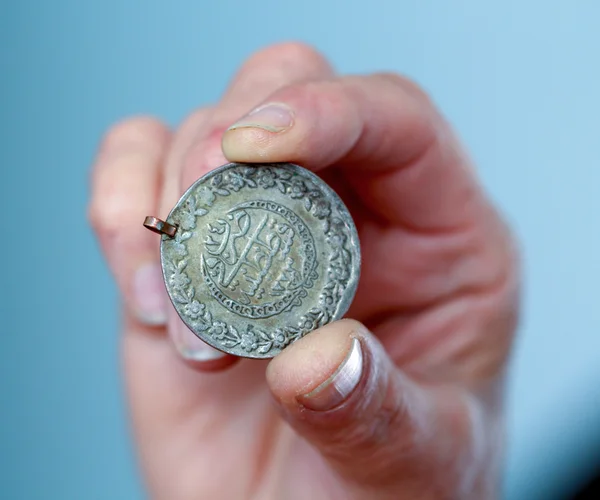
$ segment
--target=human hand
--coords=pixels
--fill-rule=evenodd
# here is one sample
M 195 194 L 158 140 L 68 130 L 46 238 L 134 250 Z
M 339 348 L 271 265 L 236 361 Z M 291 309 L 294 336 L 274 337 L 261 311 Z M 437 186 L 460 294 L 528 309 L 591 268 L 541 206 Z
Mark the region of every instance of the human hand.
M 448 124 L 417 85 L 395 75 L 337 77 L 319 54 L 301 44 L 283 44 L 261 51 L 245 63 L 218 105 L 194 112 L 175 133 L 153 118 L 133 118 L 116 125 L 105 137 L 94 168 L 90 217 L 124 300 L 123 363 L 134 433 L 149 494 L 158 499 L 288 499 L 496 499 L 502 454 L 503 378 L 518 315 L 518 276 L 514 247 L 510 234 L 478 184 L 475 173 Z M 141 227 L 142 218 L 150 213 L 164 218 L 186 188 L 203 174 L 226 162 L 293 162 L 317 172 L 344 198 L 359 231 L 363 261 L 358 292 L 347 317 L 299 339 L 270 362 L 237 359 L 205 346 L 183 324 L 167 302 L 160 272 L 157 237 Z M 259 109 L 228 128 L 251 109 Z

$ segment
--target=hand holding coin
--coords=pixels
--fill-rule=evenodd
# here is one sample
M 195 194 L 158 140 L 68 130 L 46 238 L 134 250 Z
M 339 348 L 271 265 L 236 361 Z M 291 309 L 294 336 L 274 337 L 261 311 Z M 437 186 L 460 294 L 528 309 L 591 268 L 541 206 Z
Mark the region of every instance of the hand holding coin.
M 448 124 L 417 85 L 396 75 L 337 77 L 319 54 L 300 44 L 284 44 L 261 51 L 245 63 L 218 105 L 196 111 L 174 132 L 153 118 L 134 118 L 116 125 L 105 137 L 94 168 L 90 216 L 124 300 L 123 356 L 128 398 L 143 472 L 151 497 L 170 499 L 440 499 L 484 499 L 497 497 L 501 455 L 503 377 L 517 319 L 518 275 L 512 237 L 478 184 L 475 172 Z M 140 225 L 151 214 L 160 238 Z M 267 362 L 239 357 L 272 358 Z

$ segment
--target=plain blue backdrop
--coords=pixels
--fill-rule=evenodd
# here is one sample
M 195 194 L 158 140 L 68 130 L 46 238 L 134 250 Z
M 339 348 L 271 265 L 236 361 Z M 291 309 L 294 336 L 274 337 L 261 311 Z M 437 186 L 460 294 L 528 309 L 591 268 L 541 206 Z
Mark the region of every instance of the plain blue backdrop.
M 216 100 L 238 65 L 256 49 L 278 40 L 300 39 L 318 46 L 343 73 L 393 69 L 410 75 L 428 89 L 461 134 L 479 166 L 484 183 L 518 233 L 524 250 L 524 315 L 511 373 L 509 418 L 510 440 L 506 477 L 506 500 L 552 500 L 585 476 L 600 445 L 600 304 L 600 234 L 597 221 L 600 212 L 599 91 L 600 3 L 596 0 L 501 0 L 343 0 L 260 1 L 24 0 L 0 3 L 0 133 L 2 262 L 0 360 L 0 499 L 136 499 L 144 496 L 136 473 L 119 382 L 117 295 L 85 221 L 88 169 L 99 136 L 110 123 L 128 114 L 153 113 L 175 124 L 194 107 Z

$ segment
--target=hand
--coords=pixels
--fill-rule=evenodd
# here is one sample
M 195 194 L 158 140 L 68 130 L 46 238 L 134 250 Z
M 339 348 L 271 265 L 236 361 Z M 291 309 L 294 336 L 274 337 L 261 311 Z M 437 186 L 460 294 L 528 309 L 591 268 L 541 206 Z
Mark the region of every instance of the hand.
M 261 51 L 245 63 L 218 105 L 194 112 L 174 134 L 153 118 L 134 118 L 114 126 L 103 141 L 94 170 L 90 217 L 124 299 L 123 359 L 128 396 L 143 474 L 151 497 L 170 500 L 207 499 L 305 500 L 310 499 L 490 499 L 498 496 L 502 446 L 503 378 L 517 319 L 518 277 L 514 246 L 509 232 L 479 186 L 476 175 L 452 130 L 422 91 L 407 79 L 389 74 L 337 78 L 321 56 L 303 45 L 284 44 Z M 180 321 L 166 300 L 160 275 L 157 237 L 140 226 L 148 213 L 164 218 L 186 188 L 204 173 L 226 162 L 294 162 L 319 173 L 346 201 L 358 227 L 364 261 L 359 288 L 348 318 L 322 328 L 291 345 L 271 361 L 237 360 L 205 346 Z

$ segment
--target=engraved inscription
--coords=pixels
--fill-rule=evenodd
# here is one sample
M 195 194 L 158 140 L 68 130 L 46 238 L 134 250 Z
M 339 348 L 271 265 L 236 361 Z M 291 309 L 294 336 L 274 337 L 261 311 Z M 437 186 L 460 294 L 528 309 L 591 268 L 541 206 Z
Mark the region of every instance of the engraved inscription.
M 314 239 L 303 221 L 292 211 L 280 204 L 269 201 L 257 200 L 240 204 L 230 210 L 225 218 L 218 219 L 215 224 L 208 224 L 208 233 L 204 242 L 206 251 L 201 255 L 203 275 L 211 295 L 225 307 L 238 315 L 250 318 L 267 318 L 300 305 L 317 276 L 315 269 L 317 264 Z

